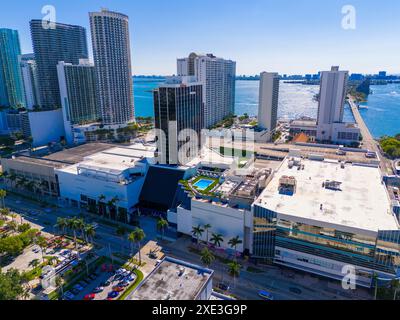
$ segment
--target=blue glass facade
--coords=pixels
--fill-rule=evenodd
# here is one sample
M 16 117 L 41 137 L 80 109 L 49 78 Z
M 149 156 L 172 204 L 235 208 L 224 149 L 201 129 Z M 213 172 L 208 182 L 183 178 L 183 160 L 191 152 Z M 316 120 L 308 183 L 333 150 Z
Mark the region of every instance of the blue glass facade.
M 22 78 L 19 60 L 21 53 L 18 31 L 14 30 L 1 28 L 0 31 L 0 106 L 17 108 L 18 107 L 25 107 L 25 102 Z
M 377 273 L 394 276 L 399 273 L 400 263 L 400 230 L 379 231 L 374 237 L 373 233 L 353 233 L 341 231 L 331 227 L 314 226 L 310 224 L 296 222 L 284 219 L 280 215 L 269 210 L 255 205 L 254 210 L 254 225 L 253 256 L 260 258 L 269 258 L 273 257 L 276 262 L 294 266 L 298 264 L 301 268 L 312 272 L 313 268 L 318 269 L 318 273 L 329 275 L 329 270 L 334 274 L 338 274 L 338 268 L 344 264 L 357 266 L 361 270 L 372 270 Z M 362 277 L 372 279 L 373 271 L 362 272 Z M 330 263 L 327 259 L 339 262 L 338 264 Z M 300 254 L 291 254 L 295 252 Z

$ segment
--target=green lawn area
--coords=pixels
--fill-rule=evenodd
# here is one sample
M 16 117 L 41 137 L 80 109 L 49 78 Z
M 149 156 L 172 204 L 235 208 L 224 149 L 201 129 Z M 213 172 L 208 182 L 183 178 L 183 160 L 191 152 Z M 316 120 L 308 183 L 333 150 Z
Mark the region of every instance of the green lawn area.
M 125 300 L 128 296 L 140 283 L 143 279 L 143 274 L 140 270 L 136 269 L 133 272 L 135 273 L 137 277 L 134 283 L 128 287 L 128 289 L 116 300 Z
M 219 151 L 222 155 L 227 156 L 235 157 L 239 157 L 239 161 L 248 160 L 254 156 L 255 154 L 255 152 L 247 150 L 231 149 L 233 148 L 220 147 Z

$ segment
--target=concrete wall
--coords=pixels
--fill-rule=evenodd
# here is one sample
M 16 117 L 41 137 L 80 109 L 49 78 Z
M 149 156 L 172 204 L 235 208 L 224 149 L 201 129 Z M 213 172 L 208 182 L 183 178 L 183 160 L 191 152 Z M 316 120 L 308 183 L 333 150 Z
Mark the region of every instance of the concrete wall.
M 45 145 L 51 142 L 60 142 L 62 137 L 65 137 L 65 134 L 63 118 L 62 109 L 58 109 L 56 110 L 36 112 L 29 112 L 29 120 L 32 138 L 33 138 L 33 146 L 35 147 Z
M 178 226 L 177 231 L 188 235 L 192 235 L 192 228 L 199 225 L 203 226 L 207 224 L 211 224 L 211 229 L 209 229 L 209 238 L 211 238 L 212 233 L 217 233 L 223 235 L 224 241 L 221 245 L 222 248 L 230 248 L 228 241 L 232 238 L 238 236 L 245 243 L 238 245 L 237 250 L 241 252 L 246 248 L 250 249 L 250 237 L 245 234 L 245 229 L 250 230 L 250 226 L 252 225 L 251 212 L 244 210 L 239 210 L 234 208 L 221 206 L 206 202 L 201 202 L 192 198 L 191 211 L 182 208 L 178 208 L 176 221 Z M 204 232 L 202 236 L 201 240 L 206 241 L 206 232 Z M 174 215 L 171 215 L 171 219 L 175 219 Z M 246 221 L 248 225 L 246 229 Z
M 117 204 L 118 207 L 122 207 L 128 209 L 137 204 L 139 200 L 139 196 L 145 179 L 142 177 L 135 181 L 127 185 L 124 185 L 112 182 L 105 181 L 71 173 L 64 171 L 56 171 L 59 180 L 60 192 L 60 196 L 65 199 L 66 198 L 75 200 L 79 202 L 81 200 L 80 196 L 83 194 L 97 201 L 100 195 L 104 195 L 108 201 L 117 196 L 120 200 Z

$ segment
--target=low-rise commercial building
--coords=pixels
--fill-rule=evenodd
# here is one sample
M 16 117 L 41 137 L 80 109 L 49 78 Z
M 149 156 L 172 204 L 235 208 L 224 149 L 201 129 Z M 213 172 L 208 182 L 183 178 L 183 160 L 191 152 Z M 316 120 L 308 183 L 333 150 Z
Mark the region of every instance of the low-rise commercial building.
M 165 257 L 159 264 L 135 290 L 128 299 L 133 300 L 209 300 L 212 295 L 212 282 L 214 271 L 203 267 L 168 257 Z
M 354 267 L 357 284 L 370 287 L 375 274 L 388 279 L 395 277 L 399 270 L 400 262 L 400 236 L 399 223 L 392 209 L 389 197 L 378 168 L 358 165 L 346 164 L 328 160 L 316 161 L 297 158 L 287 158 L 276 172 L 274 177 L 253 205 L 254 224 L 253 245 L 253 257 L 272 259 L 275 263 L 340 280 L 347 274 L 344 267 L 349 265 Z
M 129 223 L 131 221 L 130 217 L 139 201 L 140 194 L 145 180 L 149 165 L 153 164 L 154 160 L 154 147 L 137 143 L 129 146 L 120 146 L 109 149 L 84 157 L 83 161 L 63 168 L 56 169 L 60 191 L 60 198 L 64 200 L 73 207 L 82 207 L 95 214 L 102 215 L 111 219 Z

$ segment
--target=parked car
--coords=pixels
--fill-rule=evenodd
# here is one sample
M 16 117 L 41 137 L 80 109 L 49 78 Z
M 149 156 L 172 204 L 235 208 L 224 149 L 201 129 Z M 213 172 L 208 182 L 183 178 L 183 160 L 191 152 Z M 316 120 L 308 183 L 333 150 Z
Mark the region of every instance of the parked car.
M 218 288 L 224 291 L 228 291 L 230 288 L 228 284 L 224 282 L 220 282 L 218 285 Z
M 102 287 L 106 287 L 110 285 L 111 283 L 111 281 L 109 280 L 107 280 L 103 282 L 99 285 Z
M 129 276 L 125 277 L 124 281 L 125 280 L 131 282 L 135 281 L 136 279 L 136 275 L 134 274 L 130 274 Z
M 122 287 L 126 287 L 129 286 L 130 283 L 128 281 L 124 280 L 120 282 L 119 281 L 118 286 Z
M 258 293 L 258 294 L 262 299 L 267 300 L 274 300 L 273 295 L 269 292 L 262 290 L 261 289 Z
M 96 294 L 93 293 L 85 295 L 84 299 L 82 300 L 94 300 L 95 299 L 95 295 Z
M 113 291 L 108 294 L 108 298 L 114 299 L 115 298 L 119 295 L 119 292 L 117 291 Z
M 76 288 L 72 288 L 71 291 L 74 295 L 78 295 L 80 292 L 81 291 Z
M 95 293 L 99 293 L 103 291 L 104 291 L 104 287 L 100 286 L 101 287 L 97 287 L 92 291 Z
M 77 284 L 72 288 L 79 290 L 79 291 L 83 291 L 84 289 L 84 287 L 79 284 Z
M 71 300 L 75 297 L 74 294 L 73 294 L 69 291 L 68 291 L 64 293 L 64 298 L 68 299 L 66 300 Z
M 113 291 L 120 292 L 126 290 L 124 288 L 118 285 L 113 287 Z

